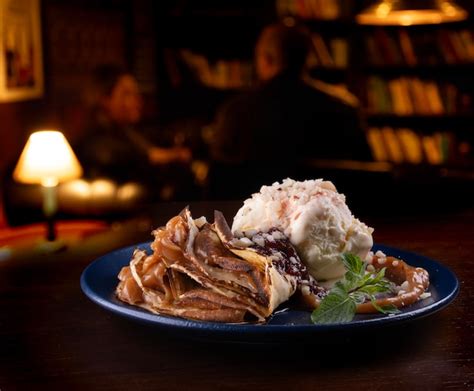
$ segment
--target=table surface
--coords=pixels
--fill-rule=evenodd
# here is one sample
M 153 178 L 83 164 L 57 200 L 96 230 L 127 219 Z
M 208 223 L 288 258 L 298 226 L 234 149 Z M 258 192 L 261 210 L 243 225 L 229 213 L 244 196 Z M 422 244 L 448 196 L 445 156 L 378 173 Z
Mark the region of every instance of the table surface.
M 474 286 L 474 271 L 472 258 L 474 254 L 474 210 L 414 216 L 364 217 L 365 222 L 375 228 L 374 238 L 376 242 L 418 253 L 441 262 L 454 271 L 460 282 L 460 293 L 454 302 L 446 308 L 426 318 L 412 322 L 331 339 L 309 341 L 295 345 L 227 344 L 176 338 L 150 326 L 134 322 L 111 313 L 93 303 L 82 293 L 79 283 L 82 270 L 97 257 L 114 249 L 151 239 L 151 229 L 179 212 L 183 205 L 176 202 L 155 206 L 148 214 L 130 221 L 114 224 L 109 231 L 85 238 L 82 242 L 55 254 L 40 254 L 31 250 L 0 261 L 0 390 L 130 390 L 188 390 L 240 390 L 244 389 L 277 390 L 400 389 L 474 390 L 474 313 L 472 309 Z M 205 215 L 212 218 L 213 209 L 221 209 L 229 220 L 240 206 L 239 202 L 199 202 L 190 205 L 194 216 Z

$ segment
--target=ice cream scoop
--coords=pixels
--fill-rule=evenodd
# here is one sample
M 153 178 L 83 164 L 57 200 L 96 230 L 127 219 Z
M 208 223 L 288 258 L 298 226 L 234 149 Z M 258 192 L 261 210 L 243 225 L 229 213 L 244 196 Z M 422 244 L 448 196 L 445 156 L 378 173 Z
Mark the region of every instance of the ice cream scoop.
M 262 186 L 259 192 L 254 194 L 246 200 L 234 218 L 232 228 L 234 235 L 241 236 L 249 232 L 261 231 L 266 232 L 274 228 L 281 230 L 295 247 L 300 257 L 307 267 L 310 274 L 319 281 L 340 279 L 345 273 L 345 269 L 341 259 L 342 254 L 348 252 L 365 259 L 373 244 L 372 234 L 373 230 L 353 216 L 346 203 L 345 196 L 337 191 L 332 182 L 320 179 L 301 181 L 297 181 L 287 178 L 282 183 L 276 182 L 270 186 Z

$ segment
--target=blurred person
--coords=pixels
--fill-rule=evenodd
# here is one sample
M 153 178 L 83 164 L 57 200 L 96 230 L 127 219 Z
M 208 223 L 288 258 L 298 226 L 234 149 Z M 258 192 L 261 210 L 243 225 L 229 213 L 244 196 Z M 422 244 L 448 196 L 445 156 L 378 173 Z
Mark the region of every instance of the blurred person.
M 264 28 L 257 41 L 255 49 L 255 66 L 258 82 L 256 88 L 227 102 L 218 110 L 210 143 L 212 163 L 211 178 L 211 190 L 216 192 L 229 187 L 223 184 L 227 177 L 242 192 L 233 196 L 238 197 L 259 189 L 260 185 L 294 175 L 300 163 L 307 158 L 367 160 L 373 159 L 364 133 L 357 100 L 350 92 L 344 93 L 320 81 L 310 81 L 305 75 L 305 66 L 310 47 L 310 36 L 308 31 L 301 27 L 275 23 Z
M 191 161 L 191 152 L 188 148 L 178 146 L 166 148 L 160 147 L 151 142 L 146 136 L 142 126 L 143 108 L 143 99 L 137 81 L 133 75 L 120 67 L 113 65 L 103 65 L 98 67 L 93 71 L 85 94 L 88 108 L 88 112 L 84 134 L 75 147 L 80 161 L 84 168 L 86 177 L 91 178 L 105 177 L 119 182 L 136 181 L 155 188 L 152 192 L 158 191 L 157 187 L 163 187 L 165 180 L 170 180 L 169 167 L 181 167 L 181 176 L 185 176 L 189 173 L 184 169 Z M 163 198 L 173 198 L 169 189 L 164 191 L 168 194 L 162 194 Z M 176 176 L 175 181 L 180 177 Z

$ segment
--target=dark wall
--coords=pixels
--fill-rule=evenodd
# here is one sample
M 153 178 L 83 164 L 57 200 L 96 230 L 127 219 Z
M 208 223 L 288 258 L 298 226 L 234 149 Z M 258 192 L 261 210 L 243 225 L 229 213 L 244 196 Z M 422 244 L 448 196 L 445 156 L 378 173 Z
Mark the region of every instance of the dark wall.
M 55 128 L 63 131 L 71 142 L 79 136 L 84 116 L 82 91 L 90 71 L 96 66 L 102 63 L 118 63 L 131 69 L 136 75 L 144 92 L 149 95 L 155 93 L 154 34 L 154 30 L 150 28 L 153 19 L 152 0 L 91 0 L 79 1 L 41 0 L 41 16 L 45 88 L 44 95 L 39 99 L 18 102 L 0 103 L 0 175 L 4 175 L 8 168 L 14 165 L 30 133 L 41 128 Z

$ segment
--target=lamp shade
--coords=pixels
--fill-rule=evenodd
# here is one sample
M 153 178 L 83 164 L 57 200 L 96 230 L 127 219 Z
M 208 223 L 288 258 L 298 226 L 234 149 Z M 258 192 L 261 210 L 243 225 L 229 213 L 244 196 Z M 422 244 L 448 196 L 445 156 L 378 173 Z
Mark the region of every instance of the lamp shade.
M 359 24 L 374 25 L 398 25 L 402 26 L 431 24 L 436 24 L 461 21 L 467 19 L 469 13 L 458 5 L 452 0 L 379 0 L 373 5 L 369 7 L 357 15 L 356 19 Z
M 13 177 L 16 181 L 29 184 L 35 184 L 39 183 L 45 186 L 54 186 L 59 182 L 77 178 L 82 175 L 82 168 L 69 143 L 61 132 L 45 130 L 36 132 L 31 134 L 20 157 L 13 173 Z

